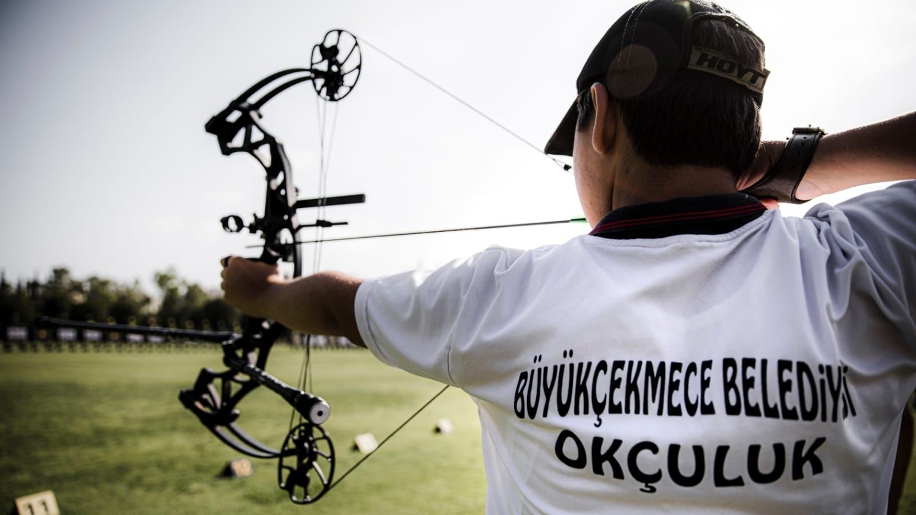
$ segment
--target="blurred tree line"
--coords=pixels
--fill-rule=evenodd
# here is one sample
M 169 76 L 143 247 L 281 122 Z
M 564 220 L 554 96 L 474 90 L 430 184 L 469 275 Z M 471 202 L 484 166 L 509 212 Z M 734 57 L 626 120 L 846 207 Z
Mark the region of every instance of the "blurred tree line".
M 74 279 L 67 268 L 55 268 L 46 283 L 35 280 L 10 284 L 0 272 L 0 327 L 15 326 L 33 326 L 41 316 L 46 316 L 68 320 L 209 330 L 238 330 L 240 315 L 219 296 L 210 295 L 198 285 L 180 278 L 173 268 L 154 273 L 154 281 L 158 289 L 158 295 L 152 296 L 143 291 L 138 281 L 131 284 L 121 284 L 108 279 L 93 276 L 85 280 Z

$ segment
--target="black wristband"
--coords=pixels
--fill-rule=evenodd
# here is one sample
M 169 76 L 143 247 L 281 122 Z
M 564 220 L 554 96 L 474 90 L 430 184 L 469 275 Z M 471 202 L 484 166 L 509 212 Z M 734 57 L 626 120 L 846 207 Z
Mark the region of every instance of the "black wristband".
M 822 129 L 810 126 L 805 128 L 795 128 L 780 158 L 772 169 L 759 181 L 744 192 L 759 198 L 773 198 L 781 202 L 802 203 L 808 200 L 800 200 L 795 196 L 798 186 L 802 180 L 812 160 L 818 141 L 825 133 Z

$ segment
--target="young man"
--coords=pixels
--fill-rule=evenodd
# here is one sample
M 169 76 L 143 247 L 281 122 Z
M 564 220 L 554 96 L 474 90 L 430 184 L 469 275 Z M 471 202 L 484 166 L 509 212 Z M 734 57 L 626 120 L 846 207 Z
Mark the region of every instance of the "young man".
M 911 180 L 834 207 L 820 205 L 804 219 L 785 218 L 742 190 L 767 200 L 803 200 L 863 183 L 916 178 L 916 114 L 849 132 L 825 136 L 815 130 L 799 130 L 789 143 L 759 143 L 759 108 L 766 76 L 762 42 L 739 17 L 702 0 L 655 0 L 633 7 L 612 26 L 589 57 L 577 81 L 578 97 L 548 144 L 547 152 L 573 156 L 578 195 L 593 232 L 561 245 L 525 251 L 495 247 L 427 274 L 411 273 L 365 281 L 337 273 L 323 273 L 293 281 L 282 280 L 275 267 L 232 258 L 223 272 L 226 300 L 251 315 L 272 318 L 302 332 L 342 335 L 368 348 L 383 362 L 466 390 L 478 403 L 488 484 L 487 513 L 885 513 L 901 411 L 916 382 L 916 184 Z

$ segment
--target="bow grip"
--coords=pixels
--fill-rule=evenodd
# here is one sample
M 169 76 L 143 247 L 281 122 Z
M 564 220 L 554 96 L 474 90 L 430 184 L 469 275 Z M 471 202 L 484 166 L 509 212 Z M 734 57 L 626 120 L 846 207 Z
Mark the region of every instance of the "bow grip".
M 260 331 L 264 329 L 264 323 L 266 319 L 254 317 L 245 317 L 243 334 L 244 337 L 250 337 L 257 336 Z M 257 258 L 244 258 L 253 261 L 257 261 L 269 264 L 276 264 L 280 259 L 280 255 L 274 251 L 265 246 L 261 256 Z

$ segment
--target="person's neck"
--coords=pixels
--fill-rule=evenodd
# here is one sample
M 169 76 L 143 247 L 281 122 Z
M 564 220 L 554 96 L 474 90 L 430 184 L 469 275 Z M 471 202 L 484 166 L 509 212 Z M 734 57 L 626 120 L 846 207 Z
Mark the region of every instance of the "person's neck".
M 733 193 L 737 192 L 735 177 L 727 168 L 690 165 L 662 166 L 652 166 L 641 162 L 637 163 L 626 163 L 615 177 L 612 202 L 613 209 L 631 205 L 659 202 L 676 198 Z

